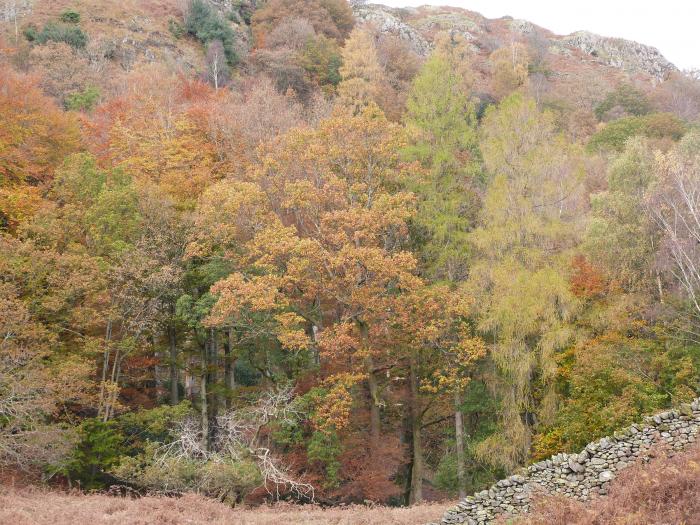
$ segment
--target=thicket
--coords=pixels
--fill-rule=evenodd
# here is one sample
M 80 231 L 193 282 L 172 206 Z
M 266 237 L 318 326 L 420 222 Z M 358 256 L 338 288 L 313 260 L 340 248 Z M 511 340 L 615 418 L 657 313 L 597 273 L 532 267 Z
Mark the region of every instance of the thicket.
M 39 30 L 34 26 L 30 26 L 24 29 L 24 34 L 28 41 L 40 44 L 45 44 L 48 42 L 62 42 L 67 44 L 76 49 L 81 49 L 86 46 L 88 38 L 81 28 L 76 26 L 72 23 L 50 21 L 45 24 L 43 28 Z
M 238 59 L 235 44 L 236 37 L 233 30 L 228 23 L 219 14 L 216 10 L 203 0 L 192 0 L 188 7 L 185 19 L 185 30 L 206 45 L 219 40 L 223 46 L 227 62 L 231 66 L 235 65 Z

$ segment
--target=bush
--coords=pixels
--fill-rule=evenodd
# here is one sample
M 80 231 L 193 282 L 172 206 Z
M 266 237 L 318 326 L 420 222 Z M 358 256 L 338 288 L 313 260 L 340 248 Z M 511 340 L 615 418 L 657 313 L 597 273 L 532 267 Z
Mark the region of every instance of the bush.
M 63 474 L 71 480 L 79 482 L 81 487 L 88 489 L 104 488 L 115 481 L 112 471 L 122 464 L 131 465 L 144 463 L 143 456 L 153 457 L 154 448 L 171 442 L 172 438 L 171 432 L 176 422 L 181 420 L 190 413 L 191 405 L 186 402 L 173 407 L 169 406 L 162 406 L 154 409 L 128 413 L 107 422 L 96 419 L 85 420 L 78 429 L 79 440 L 69 457 L 63 464 L 53 469 L 57 473 Z
M 81 16 L 78 12 L 71 10 L 67 10 L 61 14 L 60 19 L 62 22 L 67 23 L 77 24 L 81 21 Z
M 595 109 L 595 114 L 599 121 L 604 120 L 608 112 L 617 107 L 623 110 L 627 115 L 634 116 L 639 116 L 647 114 L 652 111 L 651 105 L 644 93 L 630 85 L 626 84 L 622 84 L 614 90 L 606 95 L 606 97 Z
M 79 429 L 79 442 L 66 462 L 55 470 L 63 475 L 67 476 L 69 480 L 78 481 L 82 488 L 89 489 L 104 488 L 108 483 L 107 471 L 119 462 L 120 456 L 124 453 L 123 438 L 115 428 L 114 422 L 105 422 L 95 419 L 88 419 L 83 422 Z
M 634 136 L 643 136 L 656 139 L 669 139 L 675 141 L 680 140 L 687 130 L 687 126 L 679 119 L 670 113 L 654 113 L 648 115 L 622 118 L 608 123 L 604 128 L 593 135 L 588 144 L 589 151 L 605 150 L 622 151 L 628 139 Z
M 40 44 L 45 44 L 48 42 L 62 42 L 67 44 L 76 49 L 81 49 L 85 47 L 87 43 L 87 35 L 78 27 L 64 23 L 56 22 L 48 22 L 40 32 L 35 26 L 28 26 L 24 31 L 24 36 L 28 41 Z
M 91 86 L 80 92 L 71 94 L 67 96 L 64 105 L 67 110 L 80 111 L 90 111 L 95 107 L 101 95 L 99 90 L 95 86 Z
M 179 23 L 175 20 L 171 18 L 168 22 L 168 28 L 170 32 L 176 39 L 180 39 L 185 33 L 185 28 Z
M 234 48 L 235 42 L 235 34 L 229 25 L 207 4 L 200 0 L 192 0 L 185 22 L 185 28 L 189 34 L 193 35 L 205 45 L 217 40 L 222 42 L 227 61 L 229 65 L 234 65 L 238 58 Z

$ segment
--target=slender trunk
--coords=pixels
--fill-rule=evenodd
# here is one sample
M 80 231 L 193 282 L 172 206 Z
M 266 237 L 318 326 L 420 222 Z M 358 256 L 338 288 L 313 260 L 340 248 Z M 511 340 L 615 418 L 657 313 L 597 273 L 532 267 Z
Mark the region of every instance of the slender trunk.
M 118 380 L 120 372 L 120 362 L 121 360 L 119 347 L 117 347 L 114 356 L 110 378 L 110 390 L 106 393 L 105 406 L 102 419 L 106 423 L 110 418 L 113 412 L 113 405 L 115 404 L 118 397 Z
M 455 391 L 454 398 L 455 422 L 455 429 L 457 461 L 457 476 L 458 482 L 459 498 L 462 499 L 466 497 L 466 482 L 464 446 L 464 433 L 463 416 L 461 410 L 461 397 L 459 391 Z
M 151 345 L 153 350 L 154 360 L 153 374 L 154 376 L 154 384 L 156 392 L 160 392 L 162 385 L 160 359 L 161 361 L 161 354 L 156 343 L 155 337 L 151 336 Z
M 219 355 L 218 334 L 216 330 L 212 328 L 210 330 L 210 338 L 211 342 L 210 346 L 209 369 L 209 373 L 208 384 L 210 388 L 209 413 L 209 420 L 210 444 L 214 439 L 214 435 L 216 431 L 216 426 L 215 422 L 219 412 L 219 408 L 222 404 L 220 389 L 215 388 L 219 381 L 218 375 L 219 361 Z
M 112 390 L 108 394 L 108 399 L 103 417 L 103 421 L 106 422 L 113 416 L 115 407 L 118 399 L 119 391 L 118 386 L 121 369 L 121 364 L 122 358 L 118 348 L 115 354 L 111 378 Z
M 230 407 L 230 397 L 235 385 L 235 374 L 236 358 L 234 348 L 234 331 L 232 327 L 227 330 L 227 335 L 226 342 L 224 346 L 224 384 L 227 396 L 226 399 L 226 406 Z
M 105 342 L 104 340 L 105 347 L 103 355 L 103 362 L 101 380 L 99 399 L 98 417 L 102 415 L 103 411 L 106 407 L 105 405 L 106 401 L 106 390 L 105 392 L 107 377 L 107 372 L 109 368 L 111 335 L 112 333 L 112 321 L 109 319 L 106 326 L 105 337 Z
M 201 353 L 200 393 L 200 412 L 202 431 L 202 449 L 209 451 L 209 425 L 208 402 L 208 391 L 207 387 L 208 371 L 208 365 L 209 341 L 207 340 L 204 344 Z
M 170 404 L 174 406 L 179 403 L 179 392 L 177 359 L 178 355 L 176 333 L 174 325 L 170 324 L 168 328 L 170 366 L 169 370 L 170 382 Z
M 664 304 L 664 295 L 661 277 L 659 272 L 657 270 L 656 274 L 656 278 L 659 296 L 659 300 L 661 304 Z
M 375 371 L 374 361 L 369 348 L 369 332 L 366 323 L 358 321 L 363 349 L 367 352 L 366 363 L 368 388 L 370 397 L 370 431 L 371 445 L 375 450 L 378 446 L 380 441 L 381 425 L 380 403 L 379 396 L 379 386 Z
M 416 358 L 412 356 L 410 364 L 409 382 L 410 390 L 410 413 L 411 417 L 412 451 L 411 488 L 409 500 L 409 504 L 420 503 L 423 499 L 423 490 L 424 462 L 421 435 L 421 417 L 418 390 L 417 365 Z

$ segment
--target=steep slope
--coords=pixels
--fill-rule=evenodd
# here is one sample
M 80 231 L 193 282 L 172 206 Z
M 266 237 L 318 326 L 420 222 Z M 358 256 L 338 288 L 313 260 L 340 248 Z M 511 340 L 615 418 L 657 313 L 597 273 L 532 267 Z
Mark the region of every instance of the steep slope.
M 603 37 L 586 31 L 581 31 L 565 36 L 556 35 L 527 21 L 506 17 L 490 20 L 477 13 L 458 8 L 425 6 L 417 8 L 392 8 L 376 4 L 358 4 L 354 8 L 357 18 L 377 25 L 382 32 L 394 34 L 407 41 L 416 53 L 424 55 L 430 51 L 436 34 L 443 31 L 464 37 L 478 54 L 487 54 L 497 48 L 514 41 L 534 43 L 541 48 L 546 48 L 549 52 L 569 58 L 571 62 L 588 62 L 621 70 L 633 76 L 646 77 L 662 80 L 671 72 L 678 70 L 656 48 L 624 39 Z
M 572 107 L 590 107 L 605 93 L 621 83 L 632 83 L 649 90 L 678 69 L 652 47 L 621 39 L 603 37 L 587 32 L 579 32 L 566 36 L 560 36 L 527 21 L 509 18 L 488 19 L 478 13 L 458 8 L 425 6 L 416 8 L 397 9 L 375 4 L 361 4 L 354 7 L 357 19 L 375 26 L 380 33 L 395 36 L 406 42 L 417 55 L 424 56 L 430 52 L 438 35 L 448 33 L 452 38 L 460 37 L 468 41 L 473 52 L 473 67 L 475 74 L 475 87 L 484 92 L 490 92 L 489 85 L 493 70 L 488 58 L 496 50 L 517 43 L 523 44 L 529 51 L 531 82 L 538 92 L 547 94 L 549 99 L 563 101 Z

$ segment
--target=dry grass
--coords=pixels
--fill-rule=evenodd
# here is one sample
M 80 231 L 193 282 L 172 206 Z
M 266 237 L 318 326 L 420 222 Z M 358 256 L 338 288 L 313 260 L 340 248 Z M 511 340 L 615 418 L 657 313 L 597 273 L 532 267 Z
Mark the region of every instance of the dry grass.
M 99 525 L 104 524 L 117 525 L 180 525 L 188 524 L 267 525 L 417 525 L 438 519 L 453 503 L 419 505 L 411 508 L 368 507 L 356 506 L 323 510 L 317 507 L 309 506 L 280 505 L 247 509 L 233 509 L 217 502 L 195 495 L 187 495 L 179 499 L 150 497 L 134 500 L 111 497 L 104 495 L 90 495 L 72 494 L 34 489 L 16 489 L 0 486 L 0 523 L 18 525 L 73 525 L 82 524 Z
M 514 522 L 521 525 L 700 525 L 700 445 L 691 449 L 672 458 L 661 456 L 644 465 L 638 465 L 623 471 L 613 483 L 608 497 L 599 498 L 587 505 L 565 498 L 546 498 L 536 503 L 534 512 Z

